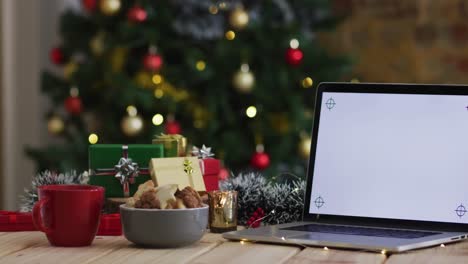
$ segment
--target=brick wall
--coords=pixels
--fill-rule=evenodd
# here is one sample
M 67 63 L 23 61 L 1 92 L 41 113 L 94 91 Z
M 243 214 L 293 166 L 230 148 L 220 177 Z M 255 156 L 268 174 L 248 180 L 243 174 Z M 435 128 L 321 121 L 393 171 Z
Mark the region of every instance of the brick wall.
M 362 81 L 379 82 L 459 83 L 468 83 L 468 1 L 459 0 L 335 0 L 335 6 L 337 11 L 347 15 L 346 19 L 339 26 L 336 32 L 324 34 L 323 40 L 331 47 L 333 52 L 343 52 L 351 55 L 355 60 L 353 75 Z

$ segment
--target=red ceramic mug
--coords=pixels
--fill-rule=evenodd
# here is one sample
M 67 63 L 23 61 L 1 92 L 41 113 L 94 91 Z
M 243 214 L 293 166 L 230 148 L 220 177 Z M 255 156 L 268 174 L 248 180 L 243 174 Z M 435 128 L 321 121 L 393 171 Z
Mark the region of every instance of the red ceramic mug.
M 33 212 L 33 220 L 36 228 L 45 233 L 51 245 L 68 247 L 87 246 L 91 244 L 96 234 L 98 227 L 100 218 L 100 214 L 104 201 L 104 188 L 99 186 L 85 185 L 48 185 L 38 187 L 39 201 L 34 205 Z

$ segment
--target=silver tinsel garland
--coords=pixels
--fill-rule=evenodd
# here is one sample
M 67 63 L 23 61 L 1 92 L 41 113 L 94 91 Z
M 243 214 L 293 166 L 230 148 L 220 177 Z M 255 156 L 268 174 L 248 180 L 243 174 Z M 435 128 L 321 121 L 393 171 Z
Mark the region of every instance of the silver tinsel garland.
M 38 200 L 37 188 L 42 185 L 63 184 L 86 184 L 88 181 L 88 174 L 86 171 L 78 175 L 76 171 L 72 171 L 64 173 L 58 173 L 46 170 L 37 174 L 32 178 L 31 189 L 25 189 L 24 194 L 20 196 L 20 212 L 31 212 L 34 205 Z
M 303 210 L 305 189 L 306 185 L 304 180 L 296 180 L 290 183 L 277 183 L 270 185 L 265 200 L 265 207 L 264 211 L 268 214 L 268 212 L 272 212 L 271 217 L 266 217 L 263 222 L 267 224 L 279 224 L 292 222 L 301 220 Z
M 300 220 L 302 214 L 304 203 L 305 181 L 301 180 L 294 180 L 288 183 L 269 183 L 262 174 L 250 172 L 251 173 L 242 173 L 237 176 L 228 178 L 227 180 L 220 182 L 220 190 L 236 190 L 238 193 L 238 224 L 245 225 L 254 212 L 261 207 L 267 216 L 261 221 L 265 224 L 278 224 L 291 222 Z

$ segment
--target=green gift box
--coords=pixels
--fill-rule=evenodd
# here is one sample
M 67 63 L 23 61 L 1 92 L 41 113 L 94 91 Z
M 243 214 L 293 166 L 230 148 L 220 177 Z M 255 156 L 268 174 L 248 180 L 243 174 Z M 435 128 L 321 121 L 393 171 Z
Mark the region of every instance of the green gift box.
M 114 197 L 119 197 L 132 196 L 137 190 L 139 185 L 151 179 L 148 169 L 148 165 L 151 158 L 157 158 L 164 157 L 164 147 L 160 144 L 133 144 L 129 145 L 109 144 L 97 144 L 89 146 L 89 167 L 90 173 L 89 184 L 101 186 L 105 187 L 105 195 L 107 198 Z M 127 184 L 122 184 L 120 180 L 116 177 L 117 171 L 115 168 L 120 163 L 122 158 L 126 158 L 131 159 L 132 165 L 137 165 L 139 169 L 139 173 L 136 177 L 129 179 Z

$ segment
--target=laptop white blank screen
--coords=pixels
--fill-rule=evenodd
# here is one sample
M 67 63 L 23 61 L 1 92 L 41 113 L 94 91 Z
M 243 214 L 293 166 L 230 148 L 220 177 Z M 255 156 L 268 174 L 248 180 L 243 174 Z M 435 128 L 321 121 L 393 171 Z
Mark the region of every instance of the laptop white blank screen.
M 310 204 L 309 213 L 351 216 L 444 222 L 468 223 L 468 164 L 468 96 L 360 93 L 327 93 L 323 93 Z

